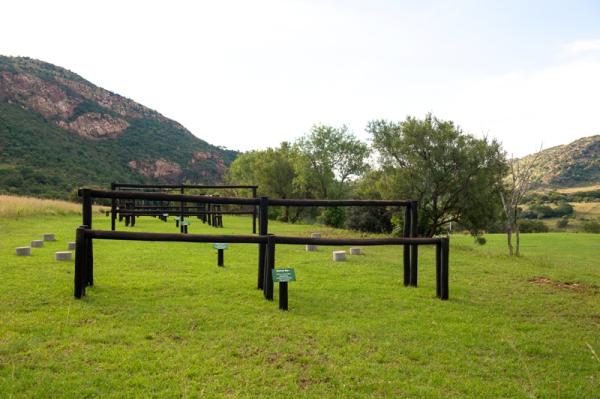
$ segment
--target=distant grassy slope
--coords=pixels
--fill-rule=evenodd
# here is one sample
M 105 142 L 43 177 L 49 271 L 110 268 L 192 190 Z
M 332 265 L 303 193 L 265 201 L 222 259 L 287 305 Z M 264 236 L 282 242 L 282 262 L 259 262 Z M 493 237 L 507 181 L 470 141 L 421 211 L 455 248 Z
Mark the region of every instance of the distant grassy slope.
M 0 219 L 19 219 L 28 217 L 32 217 L 52 215 L 81 215 L 82 205 L 65 201 L 27 197 L 4 195 L 0 195 Z M 97 211 L 103 211 L 106 207 L 94 206 Z
M 290 312 L 277 310 L 277 290 L 274 303 L 265 301 L 256 287 L 256 246 L 232 244 L 225 254 L 225 268 L 216 267 L 216 254 L 209 244 L 193 244 L 103 241 L 95 242 L 96 285 L 81 302 L 72 298 L 73 264 L 52 261 L 53 252 L 65 248 L 81 218 L 76 216 L 56 217 L 30 217 L 30 223 L 0 219 L 0 228 L 5 238 L 0 241 L 0 315 L 0 392 L 7 397 L 165 397 L 365 398 L 370 397 L 435 398 L 596 398 L 600 389 L 600 286 L 600 269 L 596 258 L 600 250 L 598 236 L 583 234 L 526 234 L 522 236 L 523 258 L 507 258 L 504 235 L 489 235 L 487 246 L 475 246 L 471 236 L 451 237 L 450 300 L 445 303 L 434 298 L 433 250 L 421 247 L 419 288 L 402 287 L 401 247 L 368 247 L 363 256 L 351 257 L 345 264 L 331 262 L 331 247 L 308 253 L 300 246 L 277 246 L 277 266 L 295 268 L 298 280 L 290 284 Z M 225 216 L 225 228 L 217 231 L 192 220 L 189 232 L 249 233 L 250 218 Z M 15 257 L 13 249 L 44 232 L 55 232 L 59 240 L 34 251 L 32 258 Z M 176 231 L 172 221 L 166 224 L 150 218 L 141 218 L 133 231 Z M 272 223 L 273 232 L 307 235 L 321 227 Z M 99 228 L 109 228 L 108 218 L 95 213 L 94 224 Z
M 536 188 L 560 188 L 596 185 L 600 184 L 600 135 L 581 138 L 571 143 L 550 148 L 543 150 L 539 161 L 534 171 L 534 180 Z M 523 163 L 527 163 L 532 159 L 533 155 L 529 155 L 519 161 Z

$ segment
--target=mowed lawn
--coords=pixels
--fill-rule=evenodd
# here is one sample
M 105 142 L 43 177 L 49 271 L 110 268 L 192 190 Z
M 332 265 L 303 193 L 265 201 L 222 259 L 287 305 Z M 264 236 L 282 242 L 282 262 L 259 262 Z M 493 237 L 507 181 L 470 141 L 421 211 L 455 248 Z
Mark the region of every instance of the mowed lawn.
M 216 251 L 208 244 L 95 241 L 95 285 L 83 300 L 73 299 L 73 262 L 54 262 L 54 251 L 65 249 L 81 219 L 74 215 L 0 220 L 0 398 L 166 397 L 289 397 L 530 398 L 600 398 L 600 235 L 557 233 L 522 236 L 522 258 L 507 258 L 504 235 L 488 235 L 486 246 L 476 246 L 470 236 L 451 236 L 450 301 L 443 302 L 435 298 L 433 248 L 420 247 L 419 288 L 405 288 L 402 284 L 402 249 L 398 247 L 364 247 L 364 255 L 351 257 L 344 263 L 332 263 L 331 250 L 348 248 L 319 247 L 319 252 L 305 252 L 302 246 L 277 246 L 277 267 L 295 267 L 298 281 L 290 283 L 289 312 L 278 311 L 276 286 L 274 302 L 266 301 L 256 288 L 257 246 L 234 244 L 225 252 L 225 268 L 216 267 Z M 249 217 L 224 217 L 225 229 L 213 229 L 192 219 L 190 233 L 244 234 L 252 231 Z M 288 225 L 271 221 L 272 233 L 308 236 L 311 231 L 322 231 L 326 237 L 352 234 L 316 226 Z M 15 257 L 14 250 L 47 232 L 56 233 L 58 241 L 33 250 L 33 257 Z M 164 223 L 149 217 L 139 219 L 135 228 L 117 227 L 124 230 L 177 232 L 173 222 Z M 109 229 L 108 217 L 94 213 L 95 228 Z

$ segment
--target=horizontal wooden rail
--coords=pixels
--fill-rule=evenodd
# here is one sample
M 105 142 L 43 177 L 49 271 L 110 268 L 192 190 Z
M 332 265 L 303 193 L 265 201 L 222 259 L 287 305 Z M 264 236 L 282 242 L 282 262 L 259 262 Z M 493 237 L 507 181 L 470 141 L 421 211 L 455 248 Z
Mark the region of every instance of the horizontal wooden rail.
M 305 199 L 274 199 L 268 198 L 268 205 L 281 206 L 309 207 L 312 206 L 389 206 L 410 206 L 414 201 L 404 200 L 356 200 L 358 199 L 350 200 L 327 200 Z
M 104 198 L 127 199 L 153 200 L 187 202 L 196 202 L 216 204 L 228 204 L 251 205 L 259 205 L 260 201 L 258 198 L 221 197 L 181 194 L 152 193 L 142 192 L 114 191 L 95 190 L 90 188 L 89 195 L 93 198 Z
M 246 243 L 251 244 L 266 243 L 268 236 L 248 235 L 215 235 L 193 234 L 169 233 L 132 232 L 103 230 L 92 230 L 86 229 L 84 232 L 85 237 L 95 239 L 120 240 L 143 241 L 187 242 L 222 243 Z
M 154 188 L 159 189 L 163 188 L 166 189 L 182 189 L 180 188 L 189 189 L 254 189 L 259 186 L 253 185 L 186 185 L 188 184 L 180 185 L 162 185 L 158 184 L 154 185 L 139 184 L 121 183 L 113 183 L 113 188 L 147 188 L 151 189 Z
M 442 238 L 419 238 L 405 237 L 383 238 L 323 238 L 301 237 L 279 236 L 275 235 L 274 238 L 276 244 L 307 245 L 319 245 L 330 246 L 353 245 L 370 246 L 385 245 L 433 245 L 441 243 Z

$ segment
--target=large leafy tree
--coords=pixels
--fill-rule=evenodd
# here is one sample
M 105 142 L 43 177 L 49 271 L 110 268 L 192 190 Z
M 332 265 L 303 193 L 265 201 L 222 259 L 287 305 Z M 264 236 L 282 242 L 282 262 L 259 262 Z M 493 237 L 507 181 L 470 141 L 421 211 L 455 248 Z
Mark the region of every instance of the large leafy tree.
M 438 233 L 443 226 L 451 222 L 458 222 L 474 233 L 483 229 L 497 217 L 500 211 L 497 199 L 496 188 L 506 172 L 506 163 L 504 154 L 499 143 L 494 140 L 478 139 L 465 133 L 451 121 L 440 120 L 429 114 L 423 119 L 408 117 L 404 122 L 393 122 L 382 120 L 371 121 L 366 130 L 372 135 L 373 147 L 378 151 L 385 178 L 389 184 L 386 188 L 386 196 L 409 197 L 417 200 L 419 204 L 420 226 L 421 233 L 430 236 Z
M 339 190 L 352 176 L 359 176 L 369 168 L 366 160 L 370 152 L 369 146 L 358 139 L 344 126 L 339 128 L 323 125 L 314 125 L 308 134 L 297 140 L 296 146 L 307 163 L 312 177 L 306 179 L 315 182 L 317 191 L 315 194 L 319 197 L 326 198 L 340 194 L 344 190 Z

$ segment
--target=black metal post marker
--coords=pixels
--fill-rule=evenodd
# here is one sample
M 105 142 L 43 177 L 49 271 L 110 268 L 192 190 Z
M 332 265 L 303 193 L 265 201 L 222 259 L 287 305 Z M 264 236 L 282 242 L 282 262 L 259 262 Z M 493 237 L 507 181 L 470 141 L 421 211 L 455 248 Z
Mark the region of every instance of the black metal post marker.
M 284 310 L 288 310 L 288 282 L 280 282 L 279 285 L 279 309 Z
M 218 266 L 223 267 L 224 265 L 224 249 L 218 249 L 218 257 L 217 255 L 218 261 Z

